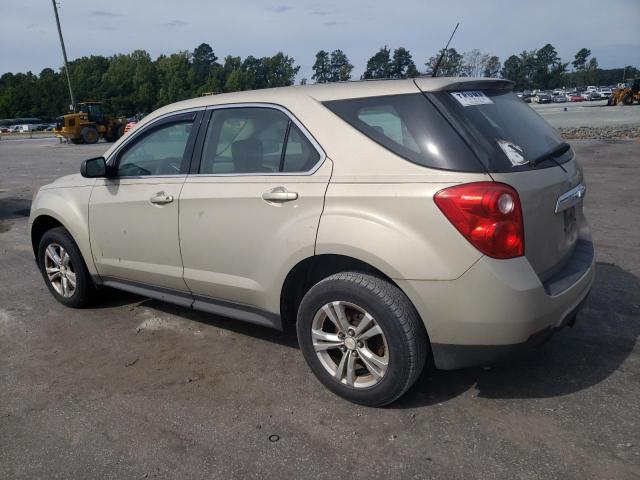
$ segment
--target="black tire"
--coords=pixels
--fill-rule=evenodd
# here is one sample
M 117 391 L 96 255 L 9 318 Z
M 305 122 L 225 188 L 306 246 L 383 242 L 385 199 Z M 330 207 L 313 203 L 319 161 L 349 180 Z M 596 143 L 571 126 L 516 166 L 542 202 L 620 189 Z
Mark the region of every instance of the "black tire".
M 87 126 L 82 128 L 81 133 L 82 140 L 86 144 L 93 144 L 97 143 L 99 139 L 99 135 L 97 130 L 95 127 Z
M 122 125 L 115 125 L 109 132 L 109 133 L 105 138 L 107 142 L 114 142 L 116 141 L 123 136 L 125 127 Z
M 332 392 L 352 402 L 369 406 L 384 406 L 398 399 L 415 383 L 422 371 L 429 352 L 429 343 L 424 326 L 415 309 L 409 300 L 396 286 L 385 280 L 369 274 L 354 272 L 345 272 L 332 275 L 321 281 L 311 288 L 304 297 L 299 308 L 297 320 L 297 333 L 300 346 L 306 361 L 317 378 Z M 329 373 L 320 360 L 314 348 L 311 331 L 314 318 L 323 306 L 336 301 L 347 302 L 361 307 L 373 317 L 382 331 L 388 347 L 388 365 L 386 371 L 380 380 L 372 386 L 357 388 L 341 382 Z
M 631 94 L 627 94 L 623 97 L 623 101 L 622 99 L 624 105 L 632 105 L 633 103 L 633 97 Z
M 95 290 L 95 286 L 78 247 L 69 232 L 63 227 L 58 227 L 47 231 L 41 238 L 38 249 L 38 264 L 48 289 L 57 300 L 64 305 L 73 308 L 81 308 L 89 305 L 94 296 Z M 76 286 L 73 292 L 70 296 L 66 297 L 60 294 L 53 285 L 48 276 L 46 270 L 45 262 L 46 250 L 52 244 L 61 246 L 69 255 L 72 268 L 75 275 Z

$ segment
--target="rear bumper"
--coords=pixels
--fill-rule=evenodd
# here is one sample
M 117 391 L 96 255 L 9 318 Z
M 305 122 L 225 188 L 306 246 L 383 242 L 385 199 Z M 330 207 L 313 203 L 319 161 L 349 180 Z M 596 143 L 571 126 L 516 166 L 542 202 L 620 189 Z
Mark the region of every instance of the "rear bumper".
M 398 284 L 412 300 L 423 320 L 430 338 L 435 363 L 437 368 L 450 369 L 491 364 L 518 353 L 525 352 L 547 340 L 555 331 L 572 322 L 586 299 L 594 280 L 595 256 L 591 240 L 581 240 L 577 245 L 574 253 L 563 269 L 543 284 L 525 257 L 508 260 L 499 260 L 483 257 L 458 279 L 451 281 L 429 281 L 397 280 Z

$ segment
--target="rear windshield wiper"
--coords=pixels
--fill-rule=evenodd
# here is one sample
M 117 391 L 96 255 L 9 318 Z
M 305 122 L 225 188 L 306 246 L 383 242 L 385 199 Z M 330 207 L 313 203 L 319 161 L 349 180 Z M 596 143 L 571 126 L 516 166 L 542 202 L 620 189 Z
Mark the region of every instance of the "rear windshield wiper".
M 540 155 L 534 159 L 528 162 L 534 167 L 540 163 L 544 161 L 558 157 L 562 155 L 568 151 L 571 147 L 567 142 L 563 142 L 558 145 L 550 150 Z M 560 166 L 562 166 L 556 161 L 555 163 Z

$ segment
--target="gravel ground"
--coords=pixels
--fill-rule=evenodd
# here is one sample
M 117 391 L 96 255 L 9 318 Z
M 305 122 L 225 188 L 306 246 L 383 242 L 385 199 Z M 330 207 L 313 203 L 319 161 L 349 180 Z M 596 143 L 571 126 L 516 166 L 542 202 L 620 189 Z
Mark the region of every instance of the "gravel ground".
M 595 102 L 569 103 L 554 103 L 540 105 L 536 103 L 530 103 L 531 107 L 544 117 L 550 124 L 559 129 L 572 129 L 576 127 L 588 127 L 592 130 L 585 130 L 582 138 L 595 138 L 586 135 L 605 134 L 596 138 L 611 138 L 608 132 L 619 130 L 623 132 L 629 127 L 640 127 L 640 105 L 618 105 L 614 107 L 608 107 L 606 100 Z M 614 134 L 614 138 L 622 135 Z
M 107 145 L 73 146 L 38 140 L 0 142 L 0 455 L 0 478 L 298 478 L 321 479 L 325 478 L 568 479 L 638 479 L 640 475 L 640 359 L 637 339 L 640 334 L 640 197 L 640 143 L 636 141 L 571 141 L 584 167 L 589 190 L 584 205 L 592 226 L 598 254 L 597 279 L 592 294 L 574 329 L 563 330 L 533 356 L 491 369 L 469 369 L 452 372 L 428 372 L 403 399 L 385 410 L 354 406 L 332 395 L 315 380 L 304 363 L 293 332 L 282 333 L 190 311 L 140 297 L 108 291 L 92 310 L 67 310 L 51 297 L 34 265 L 26 229 L 32 189 L 60 175 L 77 171 L 80 160 L 101 154 Z

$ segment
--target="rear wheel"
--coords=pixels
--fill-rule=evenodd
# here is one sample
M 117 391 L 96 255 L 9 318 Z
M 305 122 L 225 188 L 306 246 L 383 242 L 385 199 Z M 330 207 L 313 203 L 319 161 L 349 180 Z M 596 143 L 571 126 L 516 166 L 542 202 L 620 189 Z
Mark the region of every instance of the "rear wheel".
M 61 303 L 70 307 L 79 308 L 88 304 L 92 298 L 95 288 L 80 251 L 75 242 L 67 230 L 62 227 L 57 227 L 46 232 L 40 240 L 38 252 L 38 263 L 44 279 L 52 295 Z
M 94 127 L 86 126 L 81 131 L 81 135 L 82 139 L 85 144 L 93 144 L 97 143 L 99 139 L 99 135 L 97 129 Z
M 393 402 L 411 387 L 422 371 L 428 351 L 428 341 L 424 327 L 413 306 L 402 292 L 394 285 L 384 280 L 368 274 L 353 272 L 346 272 L 333 275 L 323 280 L 310 289 L 300 305 L 297 322 L 298 340 L 305 359 L 316 376 L 325 386 L 338 395 L 353 402 L 371 406 L 381 406 Z
M 623 101 L 624 105 L 632 105 L 633 103 L 633 98 L 632 94 L 627 94 L 623 97 Z

